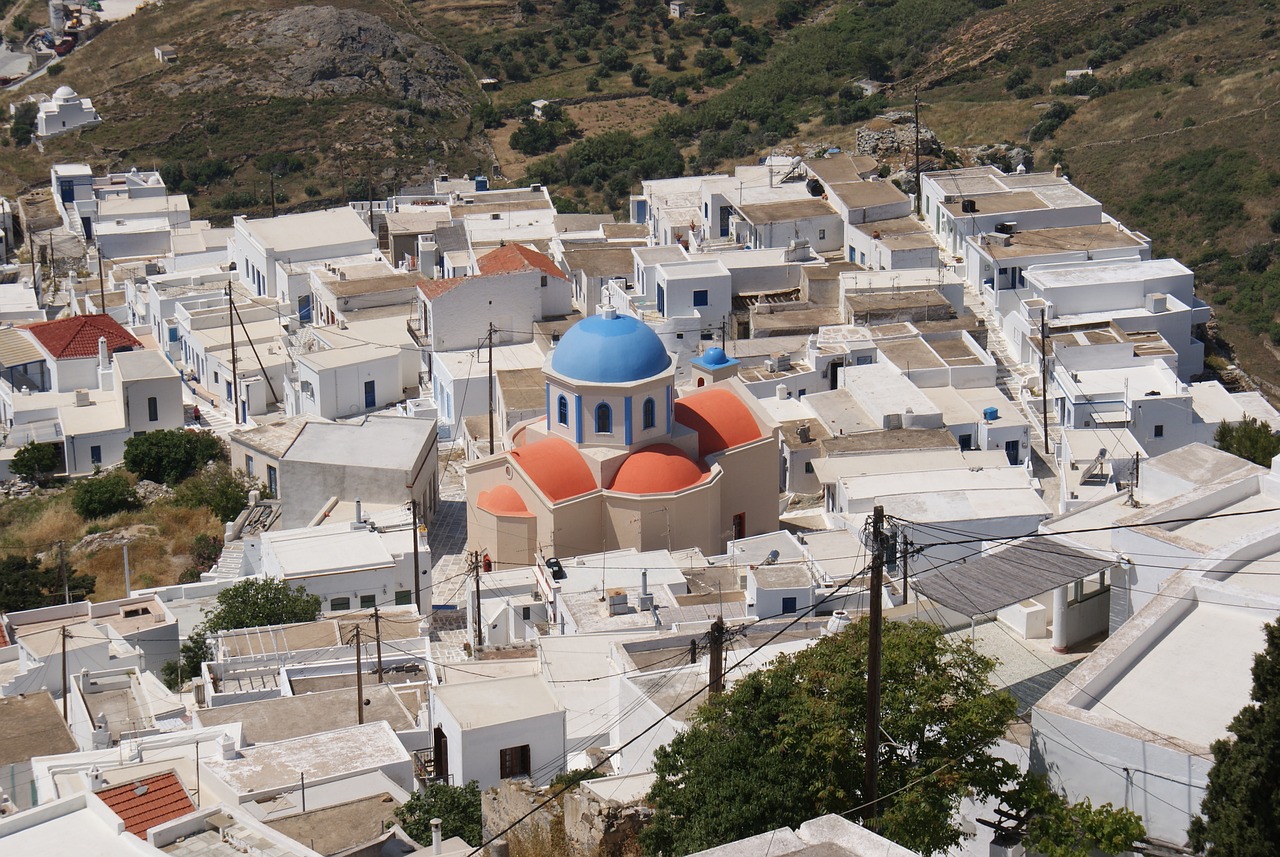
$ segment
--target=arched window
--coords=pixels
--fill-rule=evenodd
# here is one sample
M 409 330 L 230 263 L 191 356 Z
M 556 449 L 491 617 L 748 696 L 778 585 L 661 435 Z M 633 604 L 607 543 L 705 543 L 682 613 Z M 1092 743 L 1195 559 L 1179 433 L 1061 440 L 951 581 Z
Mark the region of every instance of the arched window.
M 558 414 L 557 418 L 560 425 L 568 426 L 568 402 L 566 396 L 562 395 L 558 396 L 557 412 Z
M 703 387 L 705 384 L 705 377 L 698 377 L 696 384 L 697 387 Z
M 642 408 L 642 422 L 644 431 L 656 427 L 656 406 L 653 398 L 647 398 L 644 402 Z
M 612 420 L 611 407 L 606 403 L 600 403 L 595 410 L 596 434 L 608 434 L 612 432 Z

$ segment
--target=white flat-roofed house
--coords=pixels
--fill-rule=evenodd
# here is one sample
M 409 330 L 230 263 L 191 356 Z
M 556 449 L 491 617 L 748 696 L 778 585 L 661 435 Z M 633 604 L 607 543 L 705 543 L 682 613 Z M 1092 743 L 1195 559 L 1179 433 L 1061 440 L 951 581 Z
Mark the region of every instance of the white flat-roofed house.
M 405 398 L 401 384 L 401 349 L 375 344 L 365 344 L 321 350 L 298 355 L 295 360 L 296 374 L 291 372 L 285 392 L 286 413 L 290 415 L 309 414 L 329 419 L 344 418 L 387 407 Z
M 432 720 L 435 725 L 435 776 L 448 782 L 461 783 L 475 779 L 484 791 L 507 778 L 527 778 L 536 785 L 545 785 L 566 768 L 565 710 L 560 706 L 540 675 L 533 675 L 447 683 L 434 686 L 431 691 Z
M 38 105 L 36 136 L 40 138 L 48 138 L 82 128 L 92 127 L 102 123 L 102 118 L 94 108 L 90 98 L 79 96 L 71 87 L 64 85 L 58 88 L 50 99 L 42 102 Z
M 1004 231 L 1101 224 L 1103 216 L 1101 204 L 1074 186 L 1059 172 L 1006 174 L 993 165 L 926 173 L 921 175 L 922 213 L 925 221 L 952 256 L 961 258 L 967 238 Z
M 316 422 L 304 424 L 280 459 L 280 472 L 257 473 L 275 495 L 286 500 L 280 526 L 288 528 L 305 526 L 333 497 L 345 502 L 361 499 L 368 503 L 398 505 L 417 499 L 424 520 L 431 520 L 438 504 L 437 441 L 435 421 L 395 416 L 370 416 L 359 422 L 337 423 Z
M 93 236 L 102 257 L 110 259 L 165 256 L 171 252 L 173 230 L 177 228 L 190 228 L 191 220 L 188 197 L 183 194 L 165 195 L 111 195 L 100 198 L 93 226 Z M 158 183 L 162 182 L 157 174 L 149 180 Z
M 228 251 L 242 280 L 255 295 L 273 297 L 290 306 L 289 314 L 301 313 L 302 297 L 310 295 L 309 282 L 302 264 L 310 262 L 369 254 L 377 250 L 377 239 L 357 212 L 348 207 L 254 220 L 238 215 L 234 220 L 234 234 L 228 246 Z M 296 272 L 297 294 L 292 293 Z

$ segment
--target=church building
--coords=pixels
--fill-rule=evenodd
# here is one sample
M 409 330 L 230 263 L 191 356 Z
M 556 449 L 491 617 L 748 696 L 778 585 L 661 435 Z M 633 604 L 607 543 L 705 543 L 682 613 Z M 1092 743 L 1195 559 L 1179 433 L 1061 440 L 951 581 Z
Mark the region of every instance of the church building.
M 482 551 L 500 568 L 532 564 L 536 556 L 561 557 L 625 548 L 640 550 L 698 548 L 709 554 L 724 551 L 727 540 L 774 531 L 778 525 L 777 426 L 736 377 L 724 379 L 677 398 L 674 384 L 676 364 L 656 333 L 639 320 L 606 305 L 568 330 L 545 361 L 546 416 L 513 427 L 507 451 L 467 464 L 468 548 Z

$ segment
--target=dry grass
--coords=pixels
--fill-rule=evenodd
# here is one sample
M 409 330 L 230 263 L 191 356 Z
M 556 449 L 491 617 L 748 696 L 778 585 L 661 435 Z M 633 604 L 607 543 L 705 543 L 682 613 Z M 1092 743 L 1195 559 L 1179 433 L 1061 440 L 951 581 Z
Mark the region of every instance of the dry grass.
M 129 546 L 132 585 L 134 589 L 173 584 L 188 565 L 195 536 L 203 534 L 218 536 L 223 526 L 208 509 L 178 507 L 169 502 L 160 502 L 141 510 L 119 513 L 106 518 L 85 521 L 70 506 L 71 491 L 0 502 L 0 548 L 7 546 L 27 554 L 46 553 L 45 563 L 55 562 L 55 554 L 48 548 L 60 541 L 67 546 L 69 564 L 79 572 L 93 576 L 97 585 L 92 600 L 104 601 L 124 596 L 123 550 L 117 545 L 90 551 L 73 551 L 73 547 L 89 533 L 109 533 L 127 529 L 136 533 Z

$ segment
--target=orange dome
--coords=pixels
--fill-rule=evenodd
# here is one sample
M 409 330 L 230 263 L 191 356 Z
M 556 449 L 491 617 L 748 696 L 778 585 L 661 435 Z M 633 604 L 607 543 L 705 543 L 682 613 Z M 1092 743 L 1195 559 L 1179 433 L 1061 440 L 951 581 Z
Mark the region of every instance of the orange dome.
M 709 473 L 686 456 L 684 452 L 671 444 L 655 444 L 631 454 L 620 467 L 610 487 L 614 491 L 631 494 L 648 494 L 671 493 L 687 488 L 704 480 Z
M 674 421 L 699 432 L 699 456 L 703 457 L 756 440 L 762 437 L 754 416 L 744 403 L 732 392 L 723 388 L 712 388 L 677 399 L 674 406 Z
M 510 485 L 500 485 L 489 491 L 482 491 L 477 498 L 477 507 L 494 515 L 510 517 L 532 517 L 524 501 Z
M 561 438 L 552 436 L 525 445 L 509 452 L 510 457 L 549 500 L 553 503 L 579 496 L 597 489 L 594 476 L 579 452 L 574 446 Z

